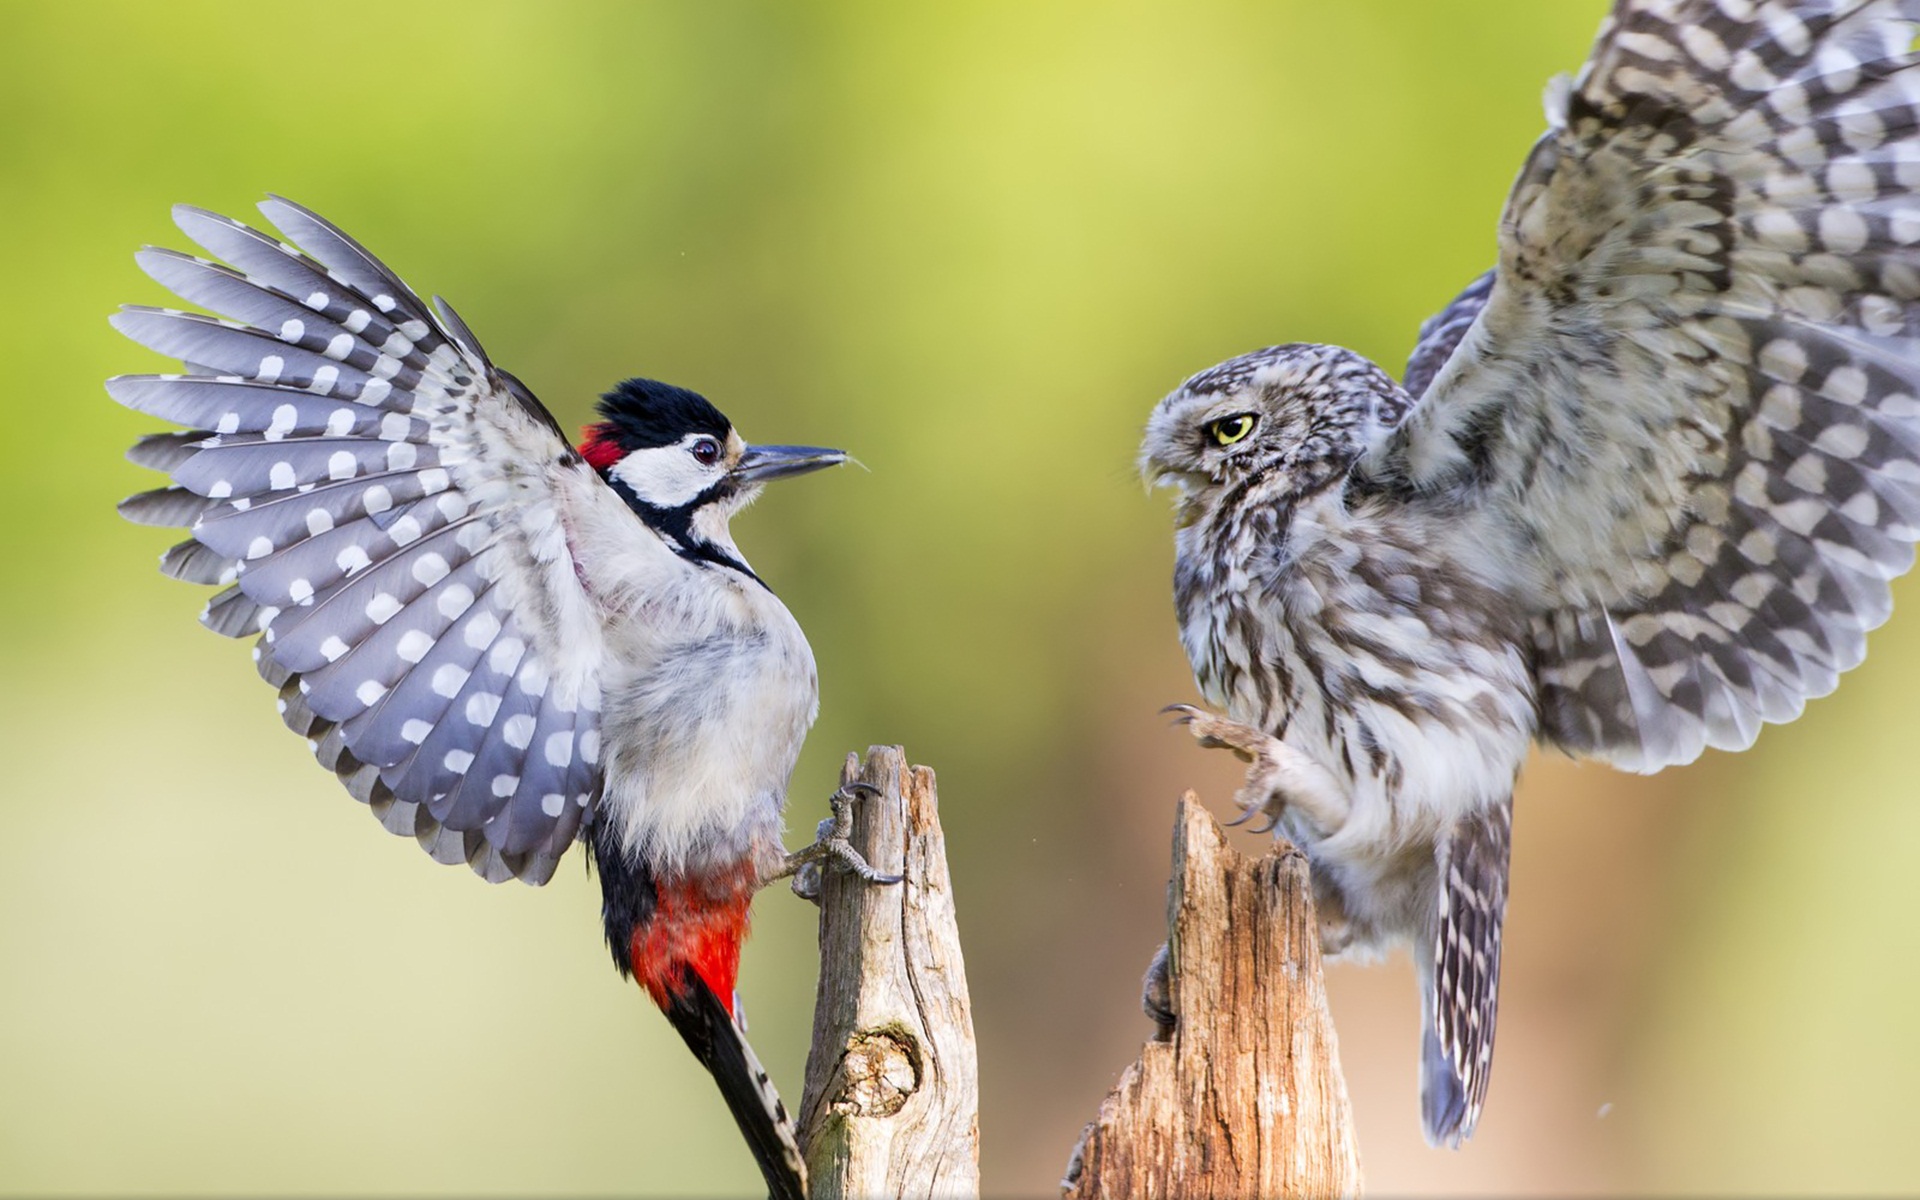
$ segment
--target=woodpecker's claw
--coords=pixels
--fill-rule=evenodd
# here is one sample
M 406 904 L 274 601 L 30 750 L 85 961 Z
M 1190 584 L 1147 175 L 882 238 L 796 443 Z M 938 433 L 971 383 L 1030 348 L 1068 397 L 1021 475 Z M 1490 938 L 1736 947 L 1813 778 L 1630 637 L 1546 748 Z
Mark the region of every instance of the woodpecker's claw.
M 901 883 L 905 876 L 881 872 L 872 866 L 851 844 L 854 802 L 858 799 L 873 799 L 882 796 L 882 790 L 868 783 L 855 781 L 845 784 L 830 797 L 832 816 L 819 822 L 814 843 L 789 855 L 781 868 L 767 882 L 788 876 L 793 876 L 792 891 L 803 898 L 818 902 L 823 868 L 830 863 L 838 865 L 866 882 L 884 885 Z

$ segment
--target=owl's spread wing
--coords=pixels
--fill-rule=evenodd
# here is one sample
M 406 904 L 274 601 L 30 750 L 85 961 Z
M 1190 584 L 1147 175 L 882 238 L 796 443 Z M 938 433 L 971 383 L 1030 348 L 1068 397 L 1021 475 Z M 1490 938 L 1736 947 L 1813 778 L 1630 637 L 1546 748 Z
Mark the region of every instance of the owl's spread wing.
M 560 516 L 564 504 L 619 504 L 561 436 L 551 416 L 514 378 L 496 369 L 449 307 L 428 306 L 353 240 L 303 208 L 275 198 L 260 206 L 288 242 L 184 205 L 174 213 L 184 233 L 227 264 L 151 248 L 138 256 L 143 269 L 180 297 L 232 320 L 162 309 L 127 308 L 113 322 L 129 338 L 189 364 L 190 375 L 119 376 L 107 388 L 122 405 L 190 427 L 142 440 L 130 457 L 172 474 L 173 486 L 127 499 L 120 510 L 137 522 L 187 527 L 193 535 L 162 558 L 168 575 L 222 586 L 202 620 L 226 636 L 260 635 L 254 652 L 261 674 L 280 689 L 283 717 L 392 832 L 412 835 L 441 862 L 466 862 L 486 878 L 545 882 L 599 795 L 600 619 L 579 580 Z
M 1446 362 L 1451 358 L 1475 320 L 1486 306 L 1496 278 L 1496 272 L 1491 270 L 1478 277 L 1438 313 L 1423 322 L 1404 374 L 1403 388 L 1417 401 L 1423 395 Z
M 1552 124 L 1520 174 L 1502 220 L 1499 264 L 1491 290 L 1412 415 L 1367 467 L 1417 496 L 1479 514 L 1489 571 L 1532 600 L 1544 739 L 1642 771 L 1753 743 L 1763 722 L 1789 720 L 1863 658 L 1865 635 L 1890 612 L 1888 581 L 1910 567 L 1920 529 L 1920 77 L 1914 52 L 1920 0 L 1620 0 L 1576 82 L 1548 97 Z M 1449 323 L 1443 314 L 1428 354 L 1439 354 Z

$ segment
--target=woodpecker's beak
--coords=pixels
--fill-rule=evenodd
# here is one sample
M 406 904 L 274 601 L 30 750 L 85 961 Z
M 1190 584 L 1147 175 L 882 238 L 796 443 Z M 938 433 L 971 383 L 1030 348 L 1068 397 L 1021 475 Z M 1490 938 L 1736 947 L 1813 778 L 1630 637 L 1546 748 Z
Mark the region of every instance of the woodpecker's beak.
M 846 452 L 836 449 L 802 446 L 770 445 L 748 445 L 732 471 L 733 477 L 744 483 L 756 484 L 775 479 L 802 474 L 847 462 Z

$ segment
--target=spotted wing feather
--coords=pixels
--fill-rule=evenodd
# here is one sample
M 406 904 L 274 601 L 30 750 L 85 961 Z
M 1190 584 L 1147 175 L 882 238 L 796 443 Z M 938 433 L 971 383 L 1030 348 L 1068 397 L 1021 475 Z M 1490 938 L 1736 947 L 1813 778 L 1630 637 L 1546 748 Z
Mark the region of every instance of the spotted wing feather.
M 164 250 L 141 251 L 140 265 L 180 297 L 225 316 L 129 307 L 114 324 L 134 340 L 189 364 L 192 375 L 117 377 L 107 388 L 121 404 L 190 428 L 144 439 L 129 457 L 171 474 L 173 484 L 122 503 L 131 520 L 188 528 L 193 537 L 168 553 L 162 568 L 179 578 L 224 585 L 202 620 L 227 636 L 260 636 L 254 653 L 290 727 L 313 741 L 317 757 L 394 832 L 413 836 L 440 861 L 466 862 L 487 878 L 545 882 L 599 795 L 597 633 L 555 512 L 561 472 L 592 477 L 524 386 L 492 368 L 463 324 L 447 324 L 361 246 L 315 215 L 276 197 L 261 207 L 288 238 L 284 241 L 199 209 L 175 210 L 182 230 L 225 263 Z M 575 614 L 569 645 L 516 615 L 526 608 Z
M 1478 568 L 1532 603 L 1543 738 L 1642 771 L 1751 743 L 1764 723 L 1790 720 L 1863 657 L 1866 633 L 1888 616 L 1888 581 L 1909 568 L 1920 529 L 1920 121 L 1920 0 L 1620 0 L 1580 77 L 1548 98 L 1553 124 L 1520 174 L 1502 222 L 1500 263 L 1483 309 L 1426 387 L 1424 400 L 1369 466 L 1383 477 L 1408 481 L 1411 495 L 1467 510 Z

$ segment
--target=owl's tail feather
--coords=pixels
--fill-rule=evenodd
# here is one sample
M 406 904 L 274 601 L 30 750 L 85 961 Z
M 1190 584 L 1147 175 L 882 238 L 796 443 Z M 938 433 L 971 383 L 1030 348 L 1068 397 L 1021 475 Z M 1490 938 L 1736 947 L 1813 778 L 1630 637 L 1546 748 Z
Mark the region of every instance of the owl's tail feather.
M 1485 1100 L 1495 1034 L 1502 934 L 1511 839 L 1511 797 L 1460 820 L 1437 850 L 1438 909 L 1435 938 L 1427 953 L 1417 955 L 1426 1024 L 1421 1061 L 1422 1116 L 1427 1139 L 1431 1145 L 1458 1148 L 1471 1136 Z

